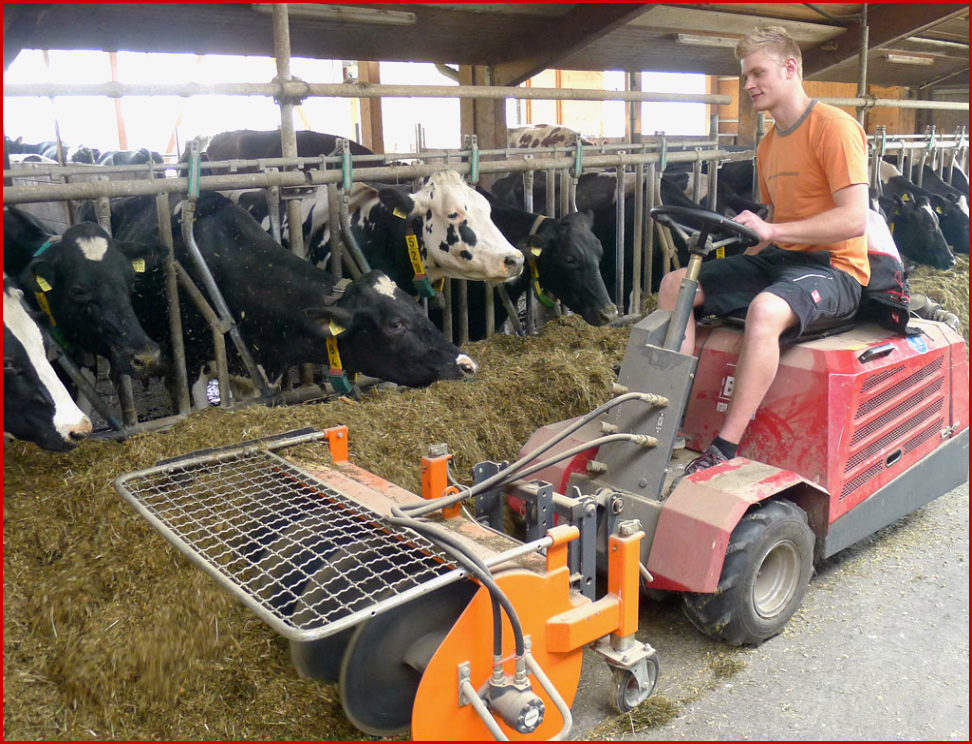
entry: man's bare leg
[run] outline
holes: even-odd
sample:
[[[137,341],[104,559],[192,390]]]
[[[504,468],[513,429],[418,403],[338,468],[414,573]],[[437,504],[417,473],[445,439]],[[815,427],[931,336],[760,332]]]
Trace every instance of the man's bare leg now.
[[[797,323],[798,319],[788,303],[776,295],[764,292],[755,297],[748,310],[742,348],[736,367],[736,380],[728,410],[719,435],[725,441],[738,444],[755,413],[776,376],[780,354],[779,338],[785,329]]]

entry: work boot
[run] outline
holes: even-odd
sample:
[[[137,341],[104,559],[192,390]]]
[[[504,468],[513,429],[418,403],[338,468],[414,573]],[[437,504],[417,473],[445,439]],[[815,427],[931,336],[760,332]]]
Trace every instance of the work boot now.
[[[720,450],[713,444],[700,456],[692,460],[687,464],[683,473],[676,477],[673,481],[669,493],[675,490],[683,478],[694,473],[728,461],[730,459]]]
[[[911,312],[921,318],[944,323],[954,330],[959,332],[960,324],[959,318],[954,314],[947,311],[938,303],[925,295],[919,293],[911,296]]]

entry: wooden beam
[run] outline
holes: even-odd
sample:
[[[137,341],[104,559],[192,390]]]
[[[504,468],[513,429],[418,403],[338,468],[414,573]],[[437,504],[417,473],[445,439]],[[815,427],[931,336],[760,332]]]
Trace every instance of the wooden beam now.
[[[359,100],[362,124],[361,128],[362,144],[377,153],[383,154],[385,151],[383,141],[382,100],[378,99],[364,98]],[[359,81],[380,84],[379,62],[363,61],[358,60]]]
[[[641,15],[657,5],[653,3],[580,3],[564,16],[554,19],[537,20],[517,39],[504,47],[503,53],[506,58],[515,60],[493,65],[493,85],[516,86],[545,69],[554,66],[557,61],[586,46]]]
[[[921,33],[942,23],[969,14],[968,4],[944,3],[887,3],[870,5],[868,9],[869,50],[890,46],[901,40]],[[821,79],[827,72],[858,55],[860,44],[860,22],[852,22],[847,27],[847,32],[830,43],[808,51],[803,56],[804,79]]]
[[[3,14],[3,69],[5,73],[12,62],[28,44],[41,19],[51,7],[51,3],[34,4],[18,3],[5,3]]]

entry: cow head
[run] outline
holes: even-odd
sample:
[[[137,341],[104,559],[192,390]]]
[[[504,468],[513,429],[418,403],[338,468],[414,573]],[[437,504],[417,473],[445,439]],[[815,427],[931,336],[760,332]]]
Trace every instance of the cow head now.
[[[3,317],[4,323],[4,374],[3,379],[4,435],[36,444],[44,449],[55,451],[68,451],[77,446],[92,430],[91,422],[78,408],[48,362],[40,330],[21,302],[22,294],[4,275]]]
[[[902,256],[913,261],[940,269],[950,269],[957,261],[948,246],[940,228],[938,217],[927,198],[923,196],[917,200],[907,192],[900,196],[895,195],[893,211],[889,223],[895,244]]]
[[[70,228],[58,239],[53,239],[47,248],[38,251],[21,275],[20,284],[34,296],[70,345],[106,357],[111,363],[113,374],[132,374],[139,377],[152,374],[160,361],[159,346],[145,334],[133,311],[131,297],[136,271],[145,271],[147,266],[158,260],[165,250],[164,246],[113,240],[95,223],[81,223]]]
[[[599,269],[603,251],[601,243],[592,232],[593,216],[592,212],[576,212],[557,219],[547,219],[540,226],[536,234],[527,239],[523,247],[528,261],[535,260],[541,288],[557,297],[572,311],[581,315],[587,323],[596,326],[606,325],[617,317],[617,309],[611,301]]]
[[[945,196],[931,195],[930,203],[939,220],[941,230],[946,242],[955,252],[969,253],[969,234],[970,222],[967,201],[965,195],[955,196]]]
[[[519,275],[523,267],[523,255],[506,240],[490,218],[490,206],[486,198],[465,183],[459,174],[453,171],[441,171],[432,175],[421,190],[410,195],[391,188],[380,189],[379,197],[387,209],[410,218],[422,218],[421,240],[428,279],[433,282],[444,276],[453,278],[495,282],[504,282]]]
[[[332,306],[304,310],[304,316],[316,326],[319,335],[336,337],[342,362],[346,369],[411,387],[425,386],[439,380],[457,380],[478,370],[476,363],[445,338],[426,316],[419,305],[382,272],[373,271],[363,275],[348,286],[338,301]]]

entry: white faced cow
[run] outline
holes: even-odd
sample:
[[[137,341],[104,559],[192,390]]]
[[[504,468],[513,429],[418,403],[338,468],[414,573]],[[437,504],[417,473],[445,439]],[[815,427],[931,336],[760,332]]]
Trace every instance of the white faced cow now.
[[[32,442],[46,450],[63,452],[75,448],[92,430],[91,422],[75,404],[48,361],[40,330],[22,303],[23,293],[4,275],[3,313],[4,329],[4,380],[3,384],[4,424],[4,436]]]
[[[406,245],[406,231],[410,226],[417,239],[426,276],[431,283],[444,277],[501,283],[520,276],[524,261],[522,253],[507,240],[490,218],[490,202],[453,171],[441,171],[432,175],[422,189],[413,194],[391,187],[376,189],[364,184],[355,184],[348,194],[351,227],[358,232],[358,240],[372,267],[385,271],[403,288],[411,290],[412,272]],[[327,188],[322,186],[301,199],[305,240],[310,261],[319,265],[326,261],[330,233]],[[270,230],[264,193],[249,191],[227,194],[255,217],[265,229]],[[282,237],[287,242],[288,232],[285,227]]]

